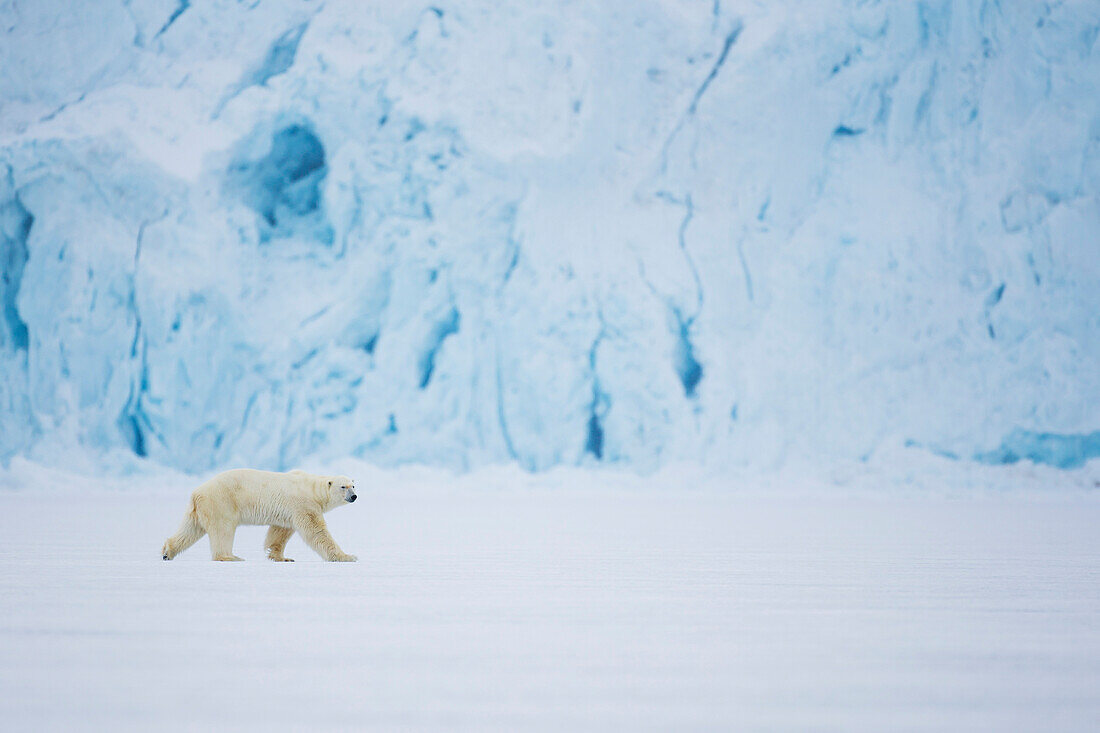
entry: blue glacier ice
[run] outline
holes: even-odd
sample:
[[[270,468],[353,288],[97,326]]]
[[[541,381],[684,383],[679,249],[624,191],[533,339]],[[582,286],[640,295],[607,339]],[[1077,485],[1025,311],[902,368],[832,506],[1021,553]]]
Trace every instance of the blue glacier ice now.
[[[983,463],[996,464],[1012,464],[1024,459],[1065,469],[1082,467],[1089,459],[1100,457],[1100,430],[1084,435],[1064,435],[1041,433],[1014,429],[995,450],[977,454],[976,459]]]
[[[791,460],[858,458],[905,443],[989,463],[1024,459],[1072,468],[1095,456],[1100,411],[1100,3],[1004,3],[991,0],[565,3],[310,1],[279,3],[41,0],[0,6],[0,435],[0,457],[131,456],[195,472],[233,464],[277,468],[353,455],[385,465],[416,462],[462,469],[502,461],[537,471],[561,464],[618,464],[646,471],[674,461],[774,467]]]

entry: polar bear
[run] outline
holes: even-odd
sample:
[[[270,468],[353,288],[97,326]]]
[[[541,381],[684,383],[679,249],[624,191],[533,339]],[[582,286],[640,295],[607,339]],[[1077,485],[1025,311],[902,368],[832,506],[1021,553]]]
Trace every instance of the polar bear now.
[[[297,470],[283,473],[246,469],[237,469],[221,473],[199,486],[192,494],[187,512],[177,533],[167,539],[162,548],[162,558],[169,561],[209,533],[212,559],[216,561],[234,561],[243,559],[232,554],[232,548],[235,531],[238,525],[270,525],[265,541],[268,558],[274,561],[293,561],[282,554],[290,535],[297,531],[308,545],[328,561],[351,562],[358,559],[342,551],[330,534],[323,519],[323,513],[356,499],[354,481],[346,476],[319,476]]]

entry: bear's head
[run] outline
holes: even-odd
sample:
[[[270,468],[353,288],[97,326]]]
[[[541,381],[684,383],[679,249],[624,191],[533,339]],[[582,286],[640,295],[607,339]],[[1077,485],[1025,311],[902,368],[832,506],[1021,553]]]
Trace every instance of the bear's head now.
[[[331,493],[343,498],[342,500],[349,503],[354,502],[357,498],[353,479],[345,476],[337,476],[328,478],[328,486]]]

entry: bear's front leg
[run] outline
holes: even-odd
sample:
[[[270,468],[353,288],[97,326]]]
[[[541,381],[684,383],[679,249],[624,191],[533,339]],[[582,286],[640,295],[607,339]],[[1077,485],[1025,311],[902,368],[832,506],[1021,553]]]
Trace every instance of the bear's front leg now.
[[[270,526],[265,539],[265,548],[267,551],[267,555],[270,560],[280,562],[293,562],[293,559],[285,557],[283,553],[287,543],[294,531],[291,527]]]
[[[342,551],[331,536],[321,514],[314,512],[304,512],[294,518],[294,527],[306,543],[327,561],[344,562],[355,562],[357,558]]]

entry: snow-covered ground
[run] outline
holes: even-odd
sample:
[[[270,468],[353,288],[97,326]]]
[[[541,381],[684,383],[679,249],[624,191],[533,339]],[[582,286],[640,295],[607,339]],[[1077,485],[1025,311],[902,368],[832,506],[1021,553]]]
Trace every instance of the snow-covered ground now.
[[[328,515],[334,536],[359,564],[324,564],[295,537],[287,553],[298,562],[277,565],[262,559],[262,528],[239,529],[235,549],[246,563],[211,563],[206,539],[171,564],[159,560],[159,546],[179,521],[191,479],[133,479],[124,491],[112,483],[44,474],[45,484],[0,492],[0,719],[5,730],[424,729],[663,730],[1096,730],[1100,709],[1100,494],[1081,489],[1095,474],[1050,472],[1077,480],[1017,490],[867,491],[754,485],[730,479],[687,489],[669,474],[645,479],[575,470],[529,475],[506,469],[454,477],[419,469],[366,476],[359,502]],[[8,486],[32,474],[16,466],[6,474]],[[1020,484],[1020,471],[1000,474],[1005,485]]]

